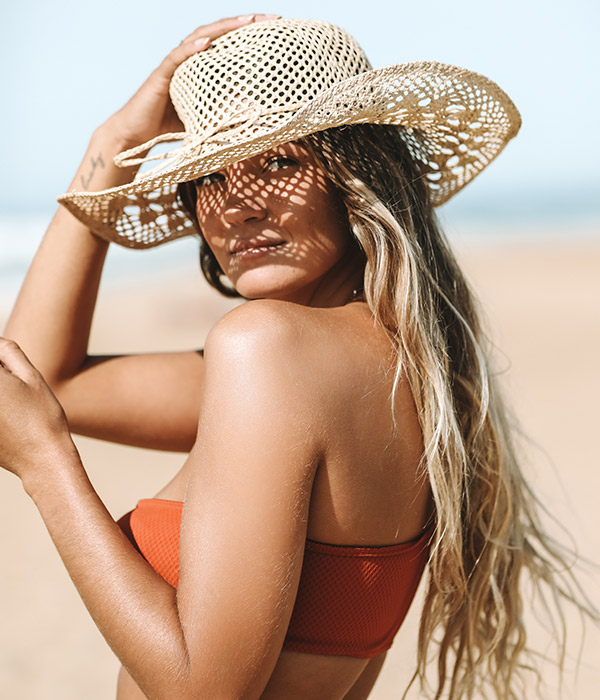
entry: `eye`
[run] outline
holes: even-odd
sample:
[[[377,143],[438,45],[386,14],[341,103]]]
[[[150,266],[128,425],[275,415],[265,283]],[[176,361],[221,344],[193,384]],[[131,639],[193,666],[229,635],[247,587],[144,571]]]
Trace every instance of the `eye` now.
[[[268,159],[264,167],[264,171],[269,171],[273,172],[284,169],[297,166],[298,165],[298,161],[292,157],[279,155]]]
[[[196,179],[194,183],[197,189],[209,186],[215,184],[220,183],[225,181],[225,176],[219,172],[207,174]]]

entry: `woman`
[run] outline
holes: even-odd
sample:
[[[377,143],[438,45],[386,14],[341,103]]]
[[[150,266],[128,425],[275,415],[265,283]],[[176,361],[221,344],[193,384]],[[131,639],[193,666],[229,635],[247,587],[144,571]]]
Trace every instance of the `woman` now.
[[[411,64],[373,71],[353,39],[325,23],[278,20],[261,15],[220,21],[197,29],[165,59],[129,103],[99,129],[31,267],[5,334],[18,342],[59,398],[72,431],[122,443],[191,452],[178,475],[116,525],[89,483],[69,434],[65,414],[42,378],[15,344],[4,340],[0,348],[0,464],[18,475],[36,504],[91,615],[123,664],[117,698],[287,698],[367,698],[429,558],[429,580],[418,647],[421,679],[434,633],[440,636],[437,697],[461,698],[484,686],[500,697],[512,697],[525,644],[518,579],[525,570],[556,594],[571,595],[552,570],[563,559],[537,524],[535,505],[514,456],[505,414],[488,367],[486,347],[470,292],[435,223],[432,206],[447,200],[487,165],[519,128],[518,112],[497,86],[481,76],[438,64]],[[210,332],[203,352],[116,358],[87,357],[88,334],[108,239],[141,248],[196,231],[202,235],[201,262],[207,279],[222,292],[252,300],[223,317]],[[166,155],[168,163],[131,180],[152,144],[183,137],[183,145]]]

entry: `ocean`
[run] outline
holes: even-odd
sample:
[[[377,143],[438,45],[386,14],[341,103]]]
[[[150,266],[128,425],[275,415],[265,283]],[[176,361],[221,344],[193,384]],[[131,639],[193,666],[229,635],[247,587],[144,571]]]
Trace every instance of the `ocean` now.
[[[44,212],[33,215],[0,215],[0,310],[5,311],[13,305],[30,263],[40,243],[53,214]],[[175,270],[183,266],[196,265],[199,269],[198,256],[198,241],[192,237],[146,251],[130,250],[114,244],[110,248],[105,267],[103,279],[105,285],[137,277],[142,278],[154,275],[159,271]]]
[[[508,242],[563,239],[592,238],[600,241],[600,201],[587,199],[586,206],[566,206],[563,201],[560,207],[550,199],[529,199],[511,202],[509,207],[502,204],[481,199],[463,206],[460,201],[447,204],[440,211],[440,221],[452,243],[484,245],[504,240]],[[0,214],[0,310],[6,312],[13,304],[32,258],[52,217],[52,211],[32,214]],[[183,266],[198,265],[198,241],[192,238],[177,241],[146,251],[134,251],[115,245],[110,248],[104,274],[104,285],[127,279],[150,277],[161,271],[177,270]]]

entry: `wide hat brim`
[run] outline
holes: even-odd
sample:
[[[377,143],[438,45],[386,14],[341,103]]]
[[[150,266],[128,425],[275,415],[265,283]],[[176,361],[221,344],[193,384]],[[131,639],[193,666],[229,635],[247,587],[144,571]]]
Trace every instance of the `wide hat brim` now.
[[[511,100],[495,83],[484,76],[455,66],[434,62],[411,62],[363,72],[326,89],[282,120],[256,115],[228,130],[223,138],[200,142],[192,137],[184,139],[182,145],[169,153],[169,158],[163,165],[141,174],[131,183],[97,192],[69,192],[57,200],[100,237],[130,248],[147,248],[198,232],[177,199],[176,190],[179,183],[192,180],[263,152],[268,149],[329,128],[362,123],[398,125],[412,157],[421,165],[434,207],[446,202],[479,174],[503,149],[520,128],[520,115]]]

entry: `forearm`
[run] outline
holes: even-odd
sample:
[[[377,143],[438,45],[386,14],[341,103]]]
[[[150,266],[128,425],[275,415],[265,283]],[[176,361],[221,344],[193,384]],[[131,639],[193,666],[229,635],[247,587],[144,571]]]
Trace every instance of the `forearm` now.
[[[55,458],[49,452],[43,478],[24,480],[24,486],[36,505],[63,561],[83,601],[99,629],[117,656],[149,698],[182,698],[195,697],[189,675],[186,648],[176,603],[176,593],[140,556],[121,532],[91,486],[75,452],[67,456],[62,449]]]
[[[66,210],[60,207],[53,219],[31,265],[4,333],[19,343],[53,386],[77,373],[86,357],[91,324],[108,243],[95,236]],[[108,122],[94,133],[87,152],[75,176],[70,189],[98,190],[128,182],[134,175],[131,169],[123,170],[114,166],[112,159],[114,155],[128,145],[116,133]]]

